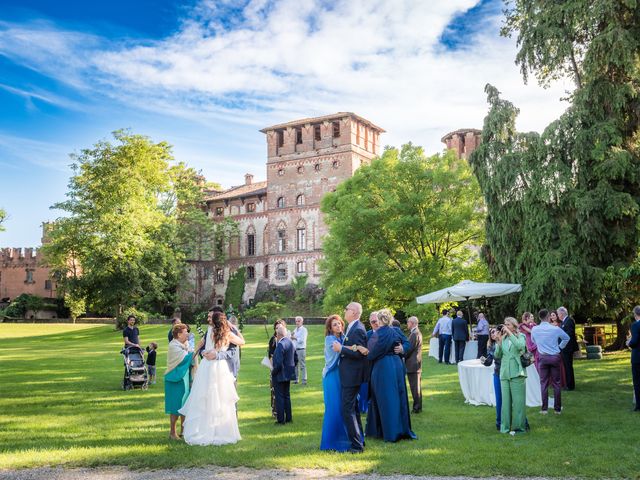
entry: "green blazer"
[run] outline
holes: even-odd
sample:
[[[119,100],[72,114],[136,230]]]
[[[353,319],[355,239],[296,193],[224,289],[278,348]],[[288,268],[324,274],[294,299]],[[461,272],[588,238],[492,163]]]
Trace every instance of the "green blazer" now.
[[[500,380],[507,380],[518,377],[526,377],[526,371],[521,364],[520,357],[526,350],[526,337],[521,333],[517,333],[507,337],[502,342],[497,344],[494,356],[501,359]]]

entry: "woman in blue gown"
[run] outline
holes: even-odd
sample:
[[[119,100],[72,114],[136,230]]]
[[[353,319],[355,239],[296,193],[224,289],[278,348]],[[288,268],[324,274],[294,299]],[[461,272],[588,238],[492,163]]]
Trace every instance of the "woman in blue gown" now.
[[[344,325],[343,321],[339,315],[332,315],[327,318],[325,325],[325,366],[323,370],[323,389],[325,410],[323,418],[321,443],[320,450],[349,451],[351,444],[343,421],[341,405],[341,387],[338,367],[340,354],[333,351],[332,347],[334,340],[342,343]]]
[[[398,329],[390,326],[393,318],[389,310],[385,309],[378,312],[379,327],[368,342],[368,359],[371,363],[370,392],[370,403],[367,417],[366,436],[371,437],[382,438],[386,441],[394,442],[403,438],[417,438],[411,427],[409,412],[409,404],[406,386],[404,365],[400,357],[394,352],[394,348],[399,345],[404,345],[407,340],[403,333]]]

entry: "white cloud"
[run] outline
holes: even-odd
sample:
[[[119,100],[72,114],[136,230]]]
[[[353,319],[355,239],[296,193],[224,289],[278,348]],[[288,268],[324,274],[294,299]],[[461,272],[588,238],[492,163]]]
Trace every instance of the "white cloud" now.
[[[493,17],[482,23],[483,28],[463,50],[448,51],[439,44],[440,35],[455,15],[476,5],[475,0],[368,0],[341,0],[330,5],[320,0],[252,0],[243,8],[232,2],[205,0],[185,19],[176,33],[160,41],[114,44],[93,35],[59,30],[52,25],[42,22],[20,27],[0,22],[0,54],[84,89],[98,91],[134,108],[210,124],[227,121],[252,129],[297,118],[352,110],[388,130],[383,142],[396,145],[408,141],[424,145],[429,152],[441,150],[440,136],[459,127],[480,127],[487,110],[483,88],[487,82],[495,85],[522,110],[519,128],[540,130],[566,108],[560,101],[566,87],[560,84],[546,91],[535,85],[524,86],[515,62],[515,41],[498,37],[499,19]],[[228,19],[229,8],[242,9],[242,14]],[[219,146],[224,138],[214,140]]]

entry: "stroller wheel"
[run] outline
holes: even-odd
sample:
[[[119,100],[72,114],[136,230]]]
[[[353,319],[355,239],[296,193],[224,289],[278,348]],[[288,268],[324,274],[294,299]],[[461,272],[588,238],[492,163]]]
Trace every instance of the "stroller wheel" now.
[[[142,385],[141,388],[143,390],[148,390],[148,383],[147,385],[146,383]]]

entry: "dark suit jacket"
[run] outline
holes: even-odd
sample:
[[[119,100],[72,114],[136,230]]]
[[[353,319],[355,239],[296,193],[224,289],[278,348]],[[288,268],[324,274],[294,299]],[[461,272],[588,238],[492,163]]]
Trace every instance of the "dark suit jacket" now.
[[[469,340],[469,330],[467,321],[462,317],[455,317],[452,321],[452,333],[454,341],[465,341]]]
[[[640,364],[640,321],[636,321],[630,326],[631,336],[629,346],[632,350],[631,355],[631,364]]]
[[[575,332],[575,322],[570,316],[566,316],[561,325],[562,330],[570,337],[569,341],[565,347],[562,351],[565,352],[572,353],[580,349],[579,348]]]
[[[423,342],[422,335],[419,329],[417,329],[409,335],[409,349],[405,353],[405,365],[408,373],[416,373],[421,371],[422,365],[422,344]]]
[[[367,335],[363,324],[357,319],[354,323],[345,338],[340,356],[339,369],[340,380],[343,387],[353,387],[358,386],[366,381],[367,367],[367,362],[366,357],[359,352],[347,348],[353,345],[367,346]]]
[[[287,382],[295,379],[295,349],[291,340],[286,337],[284,337],[278,341],[272,360],[273,364],[272,375],[273,381],[278,382]]]

